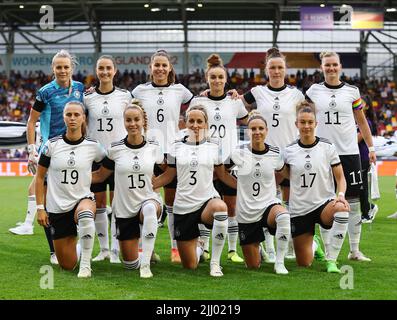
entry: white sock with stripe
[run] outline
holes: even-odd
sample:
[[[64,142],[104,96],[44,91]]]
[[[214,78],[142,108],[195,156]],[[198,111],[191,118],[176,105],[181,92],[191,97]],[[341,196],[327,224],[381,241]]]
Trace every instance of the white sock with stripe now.
[[[236,252],[237,248],[238,228],[238,223],[236,217],[228,217],[228,231],[227,229],[228,235],[228,250],[229,252],[233,251]]]
[[[228,217],[227,212],[214,212],[214,218],[212,234],[212,248],[211,263],[216,263],[220,265],[220,260],[225,241],[226,233],[227,235],[228,221]]]
[[[156,213],[157,209],[155,204],[151,202],[147,202],[142,208],[143,219],[143,223],[141,235],[142,243],[142,250],[141,265],[150,265],[150,261],[154,247],[156,237],[158,229],[157,217]]]
[[[135,270],[140,268],[140,261],[139,257],[135,260],[131,261],[127,261],[123,260],[123,264],[126,269],[131,270]]]
[[[173,206],[170,206],[166,205],[167,214],[168,218],[168,228],[171,241],[171,249],[177,249],[177,246],[174,234],[174,221]]]
[[[37,210],[36,205],[36,199],[35,195],[31,195],[33,196],[28,196],[28,203],[26,215],[25,219],[24,224],[29,226],[33,226],[36,213]]]
[[[109,250],[109,237],[108,224],[107,209],[105,208],[97,208],[95,219],[95,224],[96,232],[101,250]]]
[[[200,224],[198,225],[200,232],[200,238],[204,243],[204,251],[209,252],[210,235],[211,231],[210,229],[206,228],[204,224]]]
[[[91,259],[94,243],[95,230],[94,215],[93,211],[87,210],[82,210],[77,215],[79,231],[79,235],[81,247],[81,255],[80,266],[84,266],[89,267],[91,266]]]
[[[329,251],[330,251],[331,235],[331,229],[325,229],[320,226],[319,226],[321,237],[324,245],[325,251],[326,256],[327,256]]]
[[[330,240],[329,250],[327,256],[327,260],[336,261],[342,247],[348,227],[349,213],[347,212],[336,212],[334,216],[333,226],[330,230],[331,235]]]
[[[360,203],[358,199],[351,199],[353,200],[348,200],[351,210],[349,214],[348,227],[350,250],[352,252],[358,252],[359,250],[359,246],[362,226],[361,221]]]
[[[290,216],[288,212],[284,212],[277,215],[275,221],[276,219],[276,232],[275,236],[277,240],[277,242],[276,263],[284,263],[284,258],[288,250],[288,246],[290,237],[291,237]]]

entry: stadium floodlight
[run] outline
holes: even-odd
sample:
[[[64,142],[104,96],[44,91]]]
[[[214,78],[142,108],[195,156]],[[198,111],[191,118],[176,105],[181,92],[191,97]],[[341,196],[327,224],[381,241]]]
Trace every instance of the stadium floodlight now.
[[[42,9],[46,9],[47,6],[46,5],[42,5],[41,7]]]
[[[194,12],[195,10],[196,9],[192,7],[188,7],[187,6],[186,11]]]
[[[24,5],[19,5],[20,10],[21,9],[24,9]]]
[[[170,12],[176,12],[180,9],[176,8],[167,8],[167,11]]]
[[[323,4],[320,4],[320,7],[325,7],[325,4],[321,3]]]
[[[162,10],[158,7],[155,7],[150,9],[152,12],[158,12]]]
[[[203,6],[204,5],[200,2],[198,2],[197,5],[197,7],[202,8]]]
[[[396,8],[387,8],[386,11],[389,12],[396,12],[397,10]]]
[[[145,9],[146,8],[149,8],[150,4],[149,6],[149,3],[148,3],[144,4]]]

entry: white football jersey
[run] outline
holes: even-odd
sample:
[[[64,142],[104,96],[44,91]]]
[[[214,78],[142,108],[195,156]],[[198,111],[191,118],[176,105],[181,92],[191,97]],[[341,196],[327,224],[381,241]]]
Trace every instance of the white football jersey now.
[[[177,140],[179,128],[178,128],[181,105],[187,103],[192,99],[193,95],[188,89],[181,84],[172,84],[168,86],[157,86],[151,83],[145,83],[137,86],[132,92],[132,96],[140,100],[147,114],[148,120],[148,131],[146,136],[151,139],[159,142],[165,153],[169,153],[170,147],[175,140]]]
[[[339,155],[354,155],[359,153],[356,124],[353,111],[362,109],[362,101],[360,95],[359,88],[342,82],[339,86],[331,86],[324,82],[319,84],[314,84],[307,90],[306,94],[315,105],[316,107],[318,125],[317,128],[317,135],[325,138],[329,140],[334,144]]]
[[[265,208],[274,203],[282,203],[276,196],[277,192],[275,177],[275,170],[280,171],[284,166],[284,162],[278,148],[270,146],[266,144],[263,152],[251,150],[250,144],[245,144],[240,146],[232,152],[231,157],[232,162],[237,166],[237,201],[236,209],[237,221],[240,223],[253,223],[259,221],[262,217]]]
[[[257,86],[251,89],[251,92],[255,99],[257,105],[257,109],[265,119],[267,122],[268,130],[268,134],[266,138],[266,143],[284,149],[289,144],[298,138],[298,131],[295,125],[296,117],[296,108],[297,104],[304,100],[304,96],[300,90],[292,86],[286,85],[278,89],[275,89],[268,86]]]
[[[53,213],[63,213],[72,210],[79,201],[83,198],[92,195],[90,188],[91,184],[91,167],[94,161],[99,163],[105,156],[105,151],[101,145],[95,140],[88,138],[83,138],[77,141],[70,141],[64,136],[57,136],[47,141],[43,149],[40,159],[40,164],[48,168],[47,180],[46,211]]]
[[[238,141],[238,132],[236,122],[236,120],[245,118],[248,114],[243,102],[239,99],[233,99],[229,96],[224,95],[221,97],[217,98],[209,96],[210,97],[196,97],[191,101],[190,106],[198,105],[202,105],[206,108],[208,115],[209,134],[212,139],[219,139],[222,156],[222,161],[225,161],[230,155],[231,151],[236,148]]]
[[[177,141],[173,144],[170,155],[175,159],[175,164],[169,163],[170,166],[176,167],[177,173],[177,185],[173,212],[176,214],[184,214],[191,213],[199,209],[208,200],[215,197],[220,197],[214,186],[213,179],[214,166],[221,164],[220,152],[218,144],[209,140],[205,140],[200,143],[193,143],[189,142],[185,139]]]
[[[144,201],[151,199],[158,201],[161,205],[162,202],[160,194],[153,191],[151,178],[152,180],[154,165],[162,163],[164,159],[164,155],[157,142],[153,141],[145,141],[139,146],[129,144],[126,138],[112,144],[108,151],[107,157],[103,162],[103,167],[115,171],[115,183],[114,198],[112,204],[112,211],[117,218],[130,218],[136,216],[139,212]]]
[[[284,153],[284,162],[289,166],[290,172],[290,192],[289,207],[291,217],[306,215],[321,206],[324,202],[335,198],[334,178],[332,171],[332,167],[341,164],[340,160],[335,148],[332,143],[325,139],[316,137],[315,143],[311,145],[304,145],[298,140],[285,148]]]
[[[124,124],[124,119],[123,114],[126,107],[131,101],[132,99],[131,93],[126,90],[115,87],[112,92],[105,94],[101,93],[98,88],[95,88],[95,92],[84,94],[84,103],[87,112],[88,130],[87,134],[90,138],[98,140],[102,144],[105,149],[109,149],[111,142],[118,141],[126,136],[127,134]]]

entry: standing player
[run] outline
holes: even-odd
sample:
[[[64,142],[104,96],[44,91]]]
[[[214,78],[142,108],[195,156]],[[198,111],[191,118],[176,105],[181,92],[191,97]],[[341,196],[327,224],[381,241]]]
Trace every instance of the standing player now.
[[[178,125],[181,105],[189,103],[193,96],[191,92],[181,84],[175,84],[175,72],[171,62],[171,58],[165,50],[158,50],[152,55],[150,65],[149,64],[151,82],[144,84],[138,85],[132,92],[133,97],[140,100],[148,116],[148,138],[159,142],[165,154],[169,152],[170,147],[178,137]],[[173,232],[173,204],[175,195],[176,181],[175,180],[164,186],[164,195],[168,218],[168,227],[171,239],[171,261],[180,263],[180,259]],[[156,170],[156,175],[160,174],[163,170]]]
[[[76,59],[67,50],[61,50],[54,55],[52,62],[52,69],[55,79],[38,90],[35,102],[31,110],[27,125],[27,136],[29,157],[28,164],[28,168],[31,173],[35,175],[37,164],[38,156],[47,140],[64,133],[66,129],[63,117],[63,110],[66,103],[75,100],[82,101],[84,88],[83,84],[72,80],[73,71],[76,65]],[[27,215],[34,215],[28,220],[33,222],[36,209],[35,204],[36,198],[29,192],[28,211]],[[51,236],[49,228],[44,228],[50,249],[51,258],[51,262],[55,264],[57,263]],[[39,150],[36,149],[35,140],[35,132],[36,122],[40,119],[41,144]],[[29,189],[34,193],[35,180],[33,179]],[[19,227],[21,232],[27,226],[23,225]],[[21,234],[15,231],[15,227],[14,233]]]
[[[317,123],[314,105],[305,101],[297,106],[297,116],[296,125],[299,130],[299,139],[285,148],[284,155],[284,160],[289,170],[291,190],[290,197],[291,229],[298,266],[310,266],[312,262],[318,241],[313,241],[316,223],[329,230],[331,235],[329,247],[327,253],[327,272],[340,273],[336,261],[343,243],[347,230],[349,205],[344,196],[346,187],[342,166],[335,147],[328,140],[315,136],[315,130]],[[335,200],[334,177],[336,182],[338,195]]]
[[[346,198],[350,205],[351,210],[349,214],[349,225],[348,229],[350,248],[349,259],[360,261],[372,261],[359,250],[359,245],[361,233],[361,218],[359,197],[362,186],[362,178],[360,160],[356,129],[356,122],[369,151],[369,159],[370,163],[375,163],[376,157],[371,133],[366,119],[362,109],[363,105],[358,88],[340,81],[340,75],[342,68],[339,55],[334,52],[325,52],[320,54],[321,66],[325,78],[325,82],[318,84],[313,84],[306,93],[308,99],[315,103],[317,110],[317,115],[318,123],[317,134],[322,137],[326,138],[334,144],[341,161],[347,185]],[[320,229],[326,251],[330,251],[330,243],[329,232],[323,228]]]
[[[265,236],[263,228],[267,227],[271,234],[276,235],[277,243],[277,254],[274,269],[277,274],[289,274],[284,265],[284,257],[288,249],[288,242],[291,236],[290,223],[290,216],[286,209],[281,205],[281,201],[276,197],[277,191],[275,172],[284,170],[284,164],[278,148],[265,143],[266,136],[268,131],[266,121],[258,111],[252,111],[248,119],[248,125],[250,140],[249,144],[242,145],[231,154],[231,166],[236,165],[238,169],[237,174],[237,216],[240,240],[246,264],[250,268],[259,268],[261,261],[259,245],[264,240]]]
[[[277,48],[272,48],[267,51],[266,58],[266,73],[270,79],[266,86],[256,86],[242,96],[241,98],[246,106],[256,103],[257,109],[262,115],[269,126],[269,130],[266,139],[266,143],[273,146],[277,146],[281,151],[289,144],[296,139],[298,133],[295,124],[295,109],[297,104],[304,100],[304,96],[296,87],[290,86],[285,84],[285,80],[287,64],[285,56],[281,54]],[[266,230],[266,246],[271,263],[275,261],[274,252],[274,243],[273,238]],[[287,178],[280,182],[280,186],[282,191],[282,198],[288,208],[289,194],[289,182]],[[291,254],[293,257],[293,250]]]
[[[387,218],[397,219],[397,210],[396,212],[388,216]],[[396,201],[397,199],[397,169],[396,171],[396,175],[395,173],[396,178],[395,193]]]
[[[158,228],[158,218],[161,214],[162,200],[159,193],[154,192],[151,181],[153,174],[154,165],[163,163],[164,156],[157,142],[147,140],[143,134],[147,128],[147,119],[145,111],[134,101],[124,110],[124,125],[128,134],[124,139],[112,143],[107,155],[99,172],[93,174],[93,181],[102,181],[115,172],[115,195],[112,205],[112,212],[116,220],[117,236],[120,243],[124,264],[127,269],[140,269],[140,277],[149,278],[153,276],[150,267],[150,261],[153,251]],[[142,257],[139,261],[138,244],[140,236],[142,240]],[[139,230],[142,223],[142,231]]]
[[[210,89],[207,96],[197,97],[192,100],[190,106],[199,105],[204,105],[209,116],[208,121],[211,139],[219,139],[222,155],[222,163],[228,158],[232,150],[237,146],[237,133],[236,120],[242,120],[245,125],[248,113],[240,99],[236,100],[226,95],[225,88],[227,77],[227,73],[220,57],[216,54],[212,54],[207,60],[206,78]],[[214,181],[217,190],[227,204],[228,210],[228,259],[238,263],[245,262],[238,255],[236,250],[238,233],[238,225],[235,212],[236,200],[236,190],[228,186],[218,179]],[[200,227],[200,237],[204,242],[204,252],[203,256],[205,260],[209,258],[209,230],[202,225]]]
[[[85,137],[85,113],[84,106],[80,101],[66,103],[64,110],[64,121],[67,128],[65,134],[48,140],[42,150],[36,177],[37,220],[40,225],[51,229],[56,255],[61,267],[67,270],[73,270],[77,264],[79,255],[76,250],[77,225],[79,229],[79,239],[82,252],[78,277],[83,278],[91,277],[91,256],[94,243],[95,229],[94,219],[96,208],[94,194],[90,191],[91,179],[91,169],[92,163],[101,161],[106,154],[98,142]],[[44,181],[47,173],[47,191],[45,191]]]
[[[220,198],[213,184],[213,177],[214,171],[222,180],[223,176],[220,153],[218,144],[208,140],[207,136],[208,126],[208,116],[204,106],[195,105],[189,108],[186,113],[186,124],[188,136],[174,143],[171,153],[172,159],[168,157],[168,167],[164,173],[153,180],[154,189],[160,187],[170,182],[177,175],[177,187],[174,205],[174,219],[175,236],[183,267],[190,269],[196,269],[200,257],[203,253],[203,248],[197,246],[200,233],[198,224],[205,224],[207,228],[212,228],[212,251],[210,267],[210,276],[219,277],[223,276],[220,264],[220,260],[225,240],[228,223],[227,206]],[[235,178],[227,175],[224,182],[235,187]]]
[[[84,103],[87,111],[88,129],[88,136],[99,141],[106,151],[110,146],[111,142],[118,141],[126,136],[126,131],[124,125],[123,114],[126,107],[132,100],[131,94],[126,90],[114,87],[113,80],[117,70],[115,61],[112,56],[104,55],[97,60],[96,67],[96,72],[100,85],[84,95]],[[92,261],[100,261],[110,258],[110,263],[120,263],[118,242],[116,238],[115,222],[112,218],[111,225],[111,251],[109,251],[108,219],[107,214],[107,198],[106,193],[107,187],[109,184],[110,196],[110,202],[113,198],[114,184],[114,176],[112,173],[104,182],[92,185],[91,189],[95,194],[97,209],[95,222],[96,230],[100,246],[100,253]],[[94,167],[93,170],[96,170],[100,167]]]

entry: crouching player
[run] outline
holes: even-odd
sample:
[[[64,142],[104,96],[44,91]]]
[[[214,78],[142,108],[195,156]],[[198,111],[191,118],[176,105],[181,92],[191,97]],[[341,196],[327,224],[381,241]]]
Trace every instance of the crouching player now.
[[[293,239],[297,262],[299,266],[310,266],[313,260],[314,253],[319,245],[319,240],[313,241],[316,223],[326,229],[330,229],[331,237],[331,244],[326,256],[327,262],[327,272],[340,273],[336,263],[340,251],[348,228],[348,219],[349,205],[344,196],[346,184],[341,163],[335,148],[328,140],[315,136],[315,129],[317,124],[314,105],[306,101],[297,105],[297,116],[296,125],[299,131],[300,138],[285,148],[284,160],[289,170],[291,184],[290,201],[291,223],[291,231]],[[338,195],[335,199],[334,176],[336,181]]]
[[[50,139],[45,145],[40,157],[36,179],[36,185],[37,219],[39,224],[45,227],[50,226],[56,255],[60,266],[67,270],[73,270],[77,264],[79,255],[76,250],[77,225],[78,226],[81,249],[80,269],[78,274],[78,278],[86,278],[91,276],[91,256],[94,243],[95,229],[94,219],[96,208],[94,194],[90,191],[91,179],[91,167],[94,161],[99,162],[104,158],[105,152],[98,142],[85,137],[85,112],[83,104],[75,100],[66,104],[63,113],[66,126],[66,134]],[[47,173],[47,190],[45,190],[45,177]]]

